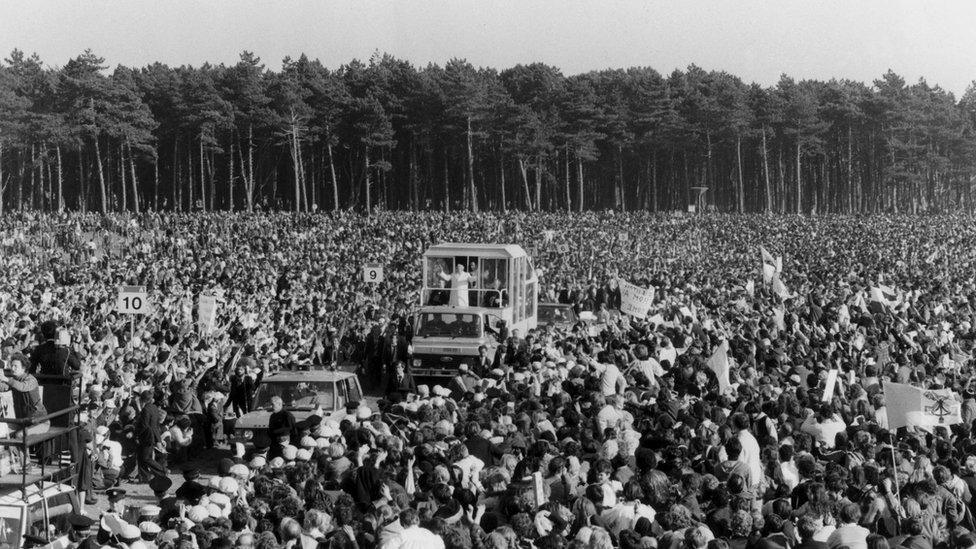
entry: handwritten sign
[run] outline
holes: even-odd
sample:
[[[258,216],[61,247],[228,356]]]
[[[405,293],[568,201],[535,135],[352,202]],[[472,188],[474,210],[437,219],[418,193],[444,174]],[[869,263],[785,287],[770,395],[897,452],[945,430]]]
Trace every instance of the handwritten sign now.
[[[647,313],[653,303],[655,292],[653,287],[645,289],[621,279],[617,279],[621,294],[621,302],[620,309],[621,313],[628,314],[637,318],[646,318]]]

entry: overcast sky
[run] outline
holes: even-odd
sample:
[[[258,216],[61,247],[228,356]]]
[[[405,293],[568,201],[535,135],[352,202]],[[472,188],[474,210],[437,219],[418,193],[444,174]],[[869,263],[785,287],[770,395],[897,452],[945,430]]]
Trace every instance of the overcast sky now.
[[[890,68],[912,83],[921,77],[960,95],[976,77],[976,1],[808,0],[613,1],[443,0],[272,1],[232,0],[98,0],[26,1],[4,0],[0,6],[0,54],[16,48],[37,53],[51,66],[59,66],[88,47],[112,64],[140,66],[156,61],[169,64],[234,63],[242,50],[252,50],[276,70],[284,56],[305,53],[333,68],[354,58],[367,59],[374,51],[387,52],[421,66],[459,56],[477,65],[503,69],[519,63],[541,61],[561,68],[566,75],[598,69],[646,65],[666,73],[693,63],[708,69],[721,69],[765,85],[773,85],[783,72],[800,79],[849,78],[869,83]]]

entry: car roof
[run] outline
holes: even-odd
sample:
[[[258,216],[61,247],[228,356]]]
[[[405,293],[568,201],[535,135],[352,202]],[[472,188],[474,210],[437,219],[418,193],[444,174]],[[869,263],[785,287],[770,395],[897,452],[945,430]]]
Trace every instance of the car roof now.
[[[441,258],[451,256],[476,256],[484,258],[514,258],[526,256],[526,252],[520,246],[513,244],[467,243],[441,243],[430,247],[424,254],[424,257]]]
[[[355,377],[355,373],[351,372],[320,370],[311,370],[307,371],[283,371],[275,373],[263,379],[261,383],[274,382],[300,382],[304,381],[327,382],[333,382]]]

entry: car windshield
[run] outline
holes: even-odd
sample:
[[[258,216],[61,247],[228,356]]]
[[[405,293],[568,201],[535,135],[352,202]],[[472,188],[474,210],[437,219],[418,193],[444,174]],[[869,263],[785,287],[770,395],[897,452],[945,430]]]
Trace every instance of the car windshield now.
[[[417,333],[418,337],[449,337],[478,338],[482,336],[483,329],[480,315],[472,314],[440,313],[423,313],[420,317],[420,321]]]
[[[335,410],[335,383],[331,381],[292,381],[266,381],[261,383],[256,391],[255,402],[255,408],[270,408],[272,397],[277,396],[281,397],[285,408],[312,409],[320,405],[324,410]]]
[[[571,306],[560,306],[540,305],[538,311],[538,320],[545,323],[562,322],[575,322],[576,315]]]

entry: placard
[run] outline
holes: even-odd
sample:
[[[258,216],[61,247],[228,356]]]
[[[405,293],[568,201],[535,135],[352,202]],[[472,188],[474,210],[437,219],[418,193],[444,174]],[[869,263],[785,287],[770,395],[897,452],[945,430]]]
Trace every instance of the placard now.
[[[378,264],[368,264],[364,266],[363,273],[364,281],[368,283],[381,283],[384,279],[384,271],[382,265]]]
[[[831,402],[833,398],[833,394],[836,386],[839,372],[837,369],[832,369],[828,371],[824,392],[822,398],[822,402]]]
[[[119,292],[117,300],[116,309],[119,313],[136,315],[141,314],[147,314],[150,308],[150,304],[148,298],[145,286],[121,286]]]
[[[212,332],[215,326],[217,307],[217,299],[214,295],[200,294],[198,304],[198,322],[202,332],[205,334]]]
[[[655,292],[653,287],[645,289],[618,278],[618,283],[621,294],[621,299],[620,312],[626,314],[642,319],[646,317],[648,311],[653,303]]]

